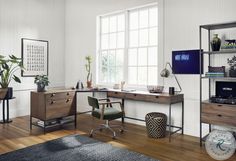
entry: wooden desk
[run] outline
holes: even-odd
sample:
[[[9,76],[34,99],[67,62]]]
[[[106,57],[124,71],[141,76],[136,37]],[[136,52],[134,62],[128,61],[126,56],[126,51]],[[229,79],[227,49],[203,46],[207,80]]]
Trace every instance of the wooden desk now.
[[[118,98],[122,99],[122,105],[124,106],[125,99],[126,100],[131,100],[140,101],[151,102],[161,104],[167,104],[169,109],[168,120],[169,118],[169,125],[166,126],[168,126],[169,134],[169,141],[171,141],[171,135],[176,133],[180,130],[183,135],[184,131],[184,95],[182,94],[170,95],[166,93],[159,94],[155,94],[147,92],[141,91],[136,91],[130,92],[118,90],[108,89],[101,90],[85,89],[80,89],[76,90],[77,93],[84,92],[92,92],[94,97],[96,92],[106,92],[108,98],[109,97]],[[181,103],[182,105],[182,114],[181,127],[172,125],[171,121],[172,111],[172,104],[176,104],[177,103]],[[136,118],[134,118],[126,116],[123,118],[122,119],[122,123],[123,123],[125,118],[130,119],[141,121],[146,121]],[[176,129],[175,131],[171,131],[171,128],[175,128]]]

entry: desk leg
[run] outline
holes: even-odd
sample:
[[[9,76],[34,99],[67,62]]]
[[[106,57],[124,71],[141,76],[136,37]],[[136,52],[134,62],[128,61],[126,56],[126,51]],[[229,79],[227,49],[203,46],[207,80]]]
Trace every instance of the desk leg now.
[[[122,125],[124,122],[124,118],[125,116],[123,114],[122,119]],[[124,109],[124,99],[122,99],[122,106]]]
[[[171,124],[172,126],[171,121],[171,103],[169,106],[169,142],[171,142]]]
[[[182,101],[182,136],[184,133],[184,101]]]

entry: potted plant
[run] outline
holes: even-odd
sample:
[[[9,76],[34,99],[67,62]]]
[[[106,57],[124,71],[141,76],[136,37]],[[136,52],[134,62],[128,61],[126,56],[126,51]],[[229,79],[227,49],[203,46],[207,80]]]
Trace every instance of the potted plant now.
[[[236,77],[236,56],[234,56],[230,59],[227,59],[228,63],[230,67],[229,72],[229,76],[232,77]]]
[[[37,91],[40,92],[45,92],[45,86],[48,86],[49,84],[48,76],[46,75],[37,75],[35,78],[34,82],[37,86]]]
[[[9,55],[7,59],[5,56],[0,55],[0,62],[1,78],[0,82],[1,88],[6,90],[7,89],[6,97],[4,98],[12,98],[13,94],[13,88],[11,87],[9,87],[9,85],[11,82],[13,80],[18,83],[22,83],[21,82],[20,78],[15,75],[15,72],[20,69],[24,70],[23,64],[21,58],[17,58],[17,57],[13,55]]]
[[[91,69],[92,57],[91,56],[87,56],[85,57],[86,61],[85,67],[87,72],[87,88],[92,88],[92,76]]]

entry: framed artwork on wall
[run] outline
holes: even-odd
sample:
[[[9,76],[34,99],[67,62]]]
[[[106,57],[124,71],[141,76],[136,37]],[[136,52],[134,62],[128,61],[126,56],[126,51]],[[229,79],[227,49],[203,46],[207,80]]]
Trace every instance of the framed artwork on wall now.
[[[39,40],[23,38],[22,37],[21,41],[22,59],[25,70],[21,72],[21,75],[24,77],[33,77],[37,75],[48,75],[48,41],[43,40]]]

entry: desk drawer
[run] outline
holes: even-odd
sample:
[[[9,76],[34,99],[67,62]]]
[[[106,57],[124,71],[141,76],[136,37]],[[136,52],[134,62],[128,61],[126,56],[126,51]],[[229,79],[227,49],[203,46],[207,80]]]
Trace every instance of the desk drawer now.
[[[125,93],[120,92],[116,92],[112,91],[111,92],[107,92],[107,96],[109,97],[120,98],[125,98]]]
[[[215,115],[219,115],[231,117],[236,117],[236,106],[222,104],[208,103],[202,103],[202,113],[210,114]]]
[[[170,97],[166,97],[154,95],[147,95],[146,97],[146,101],[160,103],[170,103]]]
[[[70,115],[71,115],[75,112],[73,106],[73,99],[62,99],[60,100],[48,100],[46,103],[46,119],[51,119],[63,117]]]
[[[135,100],[142,101],[146,101],[146,95],[140,94],[130,93],[126,93],[125,99],[126,97],[126,99]]]
[[[69,98],[67,99],[72,99],[74,97],[75,93],[76,92],[62,92],[58,93],[54,93],[46,94],[46,99],[47,101],[52,100],[56,100],[65,99]]]
[[[220,114],[206,113],[202,113],[202,122],[207,123],[221,125],[227,125],[236,126],[236,116],[232,117]]]

